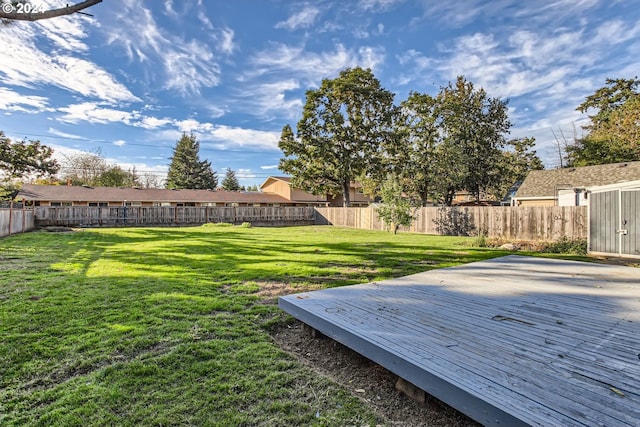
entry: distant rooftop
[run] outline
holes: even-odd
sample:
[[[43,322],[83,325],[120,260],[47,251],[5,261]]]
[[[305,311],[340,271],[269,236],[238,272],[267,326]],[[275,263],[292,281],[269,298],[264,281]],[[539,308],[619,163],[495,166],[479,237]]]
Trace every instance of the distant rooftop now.
[[[555,197],[558,189],[567,188],[582,188],[607,185],[631,181],[640,180],[640,161],[635,162],[629,162],[549,170],[534,170],[529,173],[516,193],[516,198],[537,197]]]

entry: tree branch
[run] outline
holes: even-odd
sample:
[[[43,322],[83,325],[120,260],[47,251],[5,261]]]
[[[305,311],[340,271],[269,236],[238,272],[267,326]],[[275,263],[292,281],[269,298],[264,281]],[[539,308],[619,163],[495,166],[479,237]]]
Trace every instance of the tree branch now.
[[[102,0],[87,0],[71,6],[67,6],[62,8],[49,10],[43,12],[27,13],[14,12],[6,13],[6,7],[4,6],[10,3],[4,3],[0,9],[0,19],[14,20],[31,21],[46,19],[73,14],[102,2]]]

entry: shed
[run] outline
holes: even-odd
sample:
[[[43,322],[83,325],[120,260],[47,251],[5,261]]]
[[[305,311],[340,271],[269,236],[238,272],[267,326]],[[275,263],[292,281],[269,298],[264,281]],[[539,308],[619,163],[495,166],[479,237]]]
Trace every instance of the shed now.
[[[640,180],[630,182],[590,188],[588,248],[590,253],[598,255],[619,256],[640,258]]]

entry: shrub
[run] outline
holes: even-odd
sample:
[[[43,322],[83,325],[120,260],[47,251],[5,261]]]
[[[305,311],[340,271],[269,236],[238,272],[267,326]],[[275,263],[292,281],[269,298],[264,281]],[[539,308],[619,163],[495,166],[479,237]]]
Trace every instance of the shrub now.
[[[473,244],[473,246],[480,247],[488,247],[487,234],[486,232],[481,230],[478,234],[474,239]]]
[[[587,243],[586,239],[571,239],[565,236],[564,236],[557,241],[553,242],[546,245],[542,250],[543,252],[568,254],[583,255],[587,255]]]

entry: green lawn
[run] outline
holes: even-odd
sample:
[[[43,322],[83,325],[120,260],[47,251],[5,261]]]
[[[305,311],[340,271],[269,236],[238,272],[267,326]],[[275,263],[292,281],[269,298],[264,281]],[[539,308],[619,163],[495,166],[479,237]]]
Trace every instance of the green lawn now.
[[[33,232],[0,240],[0,425],[125,425],[375,425],[378,421],[371,409],[335,384],[296,362],[269,339],[269,327],[292,320],[278,309],[274,299],[265,302],[264,289],[290,286],[299,291],[378,280],[500,256],[506,252],[470,247],[471,239],[376,232],[326,227],[262,228],[206,226],[194,228],[89,229],[70,233]]]

